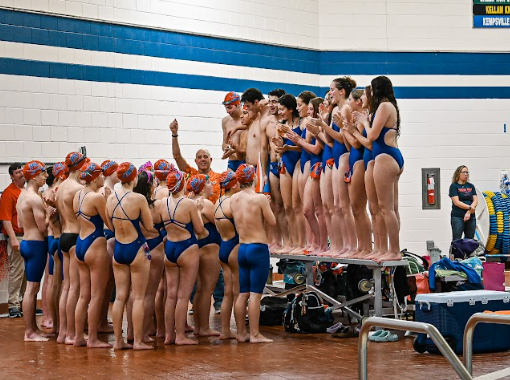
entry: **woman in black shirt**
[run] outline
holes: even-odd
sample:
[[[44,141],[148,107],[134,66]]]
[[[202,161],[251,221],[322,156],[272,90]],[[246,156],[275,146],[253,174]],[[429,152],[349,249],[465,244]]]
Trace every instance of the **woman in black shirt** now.
[[[469,178],[469,172],[467,167],[463,165],[457,168],[454,173],[449,191],[449,195],[452,200],[451,225],[452,226],[453,240],[462,238],[462,232],[465,238],[473,239],[475,234],[476,222],[475,211],[478,201],[474,185],[468,182]]]

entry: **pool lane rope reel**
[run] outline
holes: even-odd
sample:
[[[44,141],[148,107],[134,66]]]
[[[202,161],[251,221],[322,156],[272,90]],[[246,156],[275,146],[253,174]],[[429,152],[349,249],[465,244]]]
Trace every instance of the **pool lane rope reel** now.
[[[490,254],[510,254],[510,198],[505,194],[497,192],[485,191],[483,193],[487,206],[489,217],[489,235],[486,246],[486,251]]]

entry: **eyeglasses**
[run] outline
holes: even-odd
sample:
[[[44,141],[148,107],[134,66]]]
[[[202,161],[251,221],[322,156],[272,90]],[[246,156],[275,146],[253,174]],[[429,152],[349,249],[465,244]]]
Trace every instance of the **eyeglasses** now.
[[[469,171],[462,171],[461,174],[465,174],[469,175]]]

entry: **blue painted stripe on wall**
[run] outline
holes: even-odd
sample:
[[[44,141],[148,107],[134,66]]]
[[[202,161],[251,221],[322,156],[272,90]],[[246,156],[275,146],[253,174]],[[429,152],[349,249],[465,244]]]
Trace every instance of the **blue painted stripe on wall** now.
[[[284,47],[187,34],[74,19],[62,17],[34,14],[0,9],[0,40],[81,49],[186,60],[242,66],[319,74],[319,52],[310,50]]]
[[[126,69],[49,62],[4,58],[0,58],[0,74],[29,76],[49,78],[78,80],[146,85],[220,91],[236,91],[241,92],[250,87],[255,87],[266,93],[276,88],[284,88],[288,93],[298,94],[304,90],[312,91],[317,94],[324,94],[327,89],[318,87],[282,83],[266,82],[206,76]]]
[[[276,88],[283,88],[288,92],[296,95],[305,90],[312,91],[321,97],[329,88],[279,83],[245,80],[195,75],[168,73],[149,71],[69,64],[5,58],[0,58],[0,74],[89,81],[133,84],[196,89],[220,91],[228,92],[233,90],[241,92],[250,87],[257,87],[265,94]],[[395,87],[396,98],[403,99],[476,99],[489,98],[510,99],[510,87]]]
[[[80,49],[196,61],[326,75],[404,75],[510,75],[510,53],[484,53],[362,52],[318,51],[276,46],[265,44],[194,35],[81,20],[0,9],[0,40]]]

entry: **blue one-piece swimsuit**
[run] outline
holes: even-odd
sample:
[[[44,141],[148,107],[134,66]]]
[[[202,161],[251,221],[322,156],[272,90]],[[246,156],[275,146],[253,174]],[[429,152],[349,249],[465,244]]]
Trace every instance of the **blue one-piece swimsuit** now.
[[[349,152],[346,146],[335,139],[334,138],[334,143],[332,152],[335,164],[335,168],[338,169],[339,165],[339,160],[342,155]],[[333,122],[332,127],[334,131],[339,132],[340,128]]]
[[[296,164],[300,159],[302,153],[295,151],[285,151],[282,155],[281,160],[285,168],[290,175],[293,176],[294,171]],[[284,138],[283,141],[285,145],[292,146],[296,146],[291,140]],[[301,131],[300,124],[292,130],[297,134],[301,136]]]
[[[236,229],[235,234],[230,240],[224,241],[226,240],[221,240],[220,248],[219,253],[219,258],[222,263],[228,264],[228,260],[230,255],[232,251],[239,243],[239,236]],[[220,208],[223,214],[223,217],[215,218],[217,220],[229,220],[232,224],[235,230],[234,219],[226,216],[222,208],[222,204],[224,200],[231,197],[224,197],[219,200],[218,208],[216,208],[216,212]]]
[[[122,206],[122,201],[129,192],[125,193],[119,200],[118,195],[115,191],[115,194],[118,202],[113,211],[112,216],[112,224],[114,219],[130,221],[138,234],[137,238],[133,242],[125,244],[126,243],[121,243],[117,240],[115,243],[114,254],[114,258],[117,263],[121,264],[130,265],[134,260],[138,252],[143,245],[146,245],[146,239],[141,230],[140,223],[141,215],[135,219],[130,219],[125,211]],[[113,216],[118,206],[119,206],[126,218],[117,217]],[[148,250],[148,247],[145,248]]]
[[[303,148],[301,151],[300,162],[301,173],[304,174],[304,170],[306,163],[310,161],[311,159],[311,155],[307,150]],[[306,140],[307,129],[305,127],[301,132],[301,137]]]
[[[369,149],[365,147],[364,151],[363,152],[363,157],[365,169],[366,171],[368,168],[368,163],[374,159],[372,150]],[[366,139],[367,137],[367,133],[365,129],[363,131],[363,135]]]
[[[167,260],[168,260],[176,265],[179,258],[185,250],[195,244],[198,244],[196,236],[194,232],[192,221],[186,224],[178,221],[174,218],[178,207],[180,203],[184,198],[182,198],[176,203],[173,214],[170,212],[168,198],[167,199],[167,207],[169,218],[169,220],[163,222],[165,226],[172,224],[176,225],[176,226],[186,230],[190,233],[190,237],[184,240],[176,242],[167,239],[165,247],[165,253]]]
[[[404,164],[404,160],[400,150],[397,148],[389,146],[385,143],[385,137],[386,133],[394,128],[383,127],[380,134],[377,139],[373,143],[372,148],[374,160],[378,156],[382,154],[387,154],[393,158],[397,163],[401,170]]]
[[[93,232],[83,239],[79,235],[77,240],[75,252],[76,252],[76,256],[80,261],[84,262],[85,255],[88,250],[95,240],[99,238],[105,238],[104,231],[104,223],[100,215],[98,214],[91,216],[86,214],[81,211],[82,204],[86,196],[90,191],[84,194],[82,199],[81,195],[82,191],[80,191],[79,196],[79,209],[77,213],[76,212],[77,217],[81,217],[90,222],[95,226],[95,230]]]

